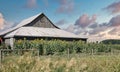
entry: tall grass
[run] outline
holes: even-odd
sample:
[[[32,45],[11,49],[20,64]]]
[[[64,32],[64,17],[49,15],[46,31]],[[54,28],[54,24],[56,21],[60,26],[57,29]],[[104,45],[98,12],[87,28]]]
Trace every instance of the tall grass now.
[[[56,56],[48,56],[34,57],[32,56],[28,53],[25,54],[25,55],[18,57],[19,56],[15,57],[17,56],[6,57],[2,63],[0,70],[0,72],[120,72],[120,55],[104,55],[100,56],[102,55],[96,56],[97,55],[93,56],[87,56],[83,57],[85,56],[80,57],[76,56],[72,57],[69,59],[64,57]]]

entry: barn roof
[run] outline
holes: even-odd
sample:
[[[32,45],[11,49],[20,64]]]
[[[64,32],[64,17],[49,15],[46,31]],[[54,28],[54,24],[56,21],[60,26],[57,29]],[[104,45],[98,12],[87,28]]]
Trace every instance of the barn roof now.
[[[18,25],[14,27],[4,31],[0,33],[0,35],[3,35],[14,30],[27,24],[31,22],[40,15],[42,15],[40,14],[42,13],[38,14],[29,18],[25,19],[18,24]]]
[[[0,36],[4,36],[4,38],[8,38],[16,36],[27,36],[31,37],[29,36],[34,37],[52,37],[67,38],[74,38],[87,39],[86,37],[83,37],[76,35],[73,33],[68,32],[58,28],[58,27],[54,25],[48,18],[49,22],[51,22],[51,24],[53,24],[53,26],[55,26],[55,28],[45,28],[39,27],[25,26],[28,24],[32,22],[38,18],[39,17],[43,15],[47,18],[43,13],[41,13],[36,15],[26,19],[22,21],[16,26],[1,33],[0,32]]]
[[[59,29],[55,28],[47,28],[33,27],[22,27],[6,35],[5,38],[7,38],[17,36],[26,36],[39,37],[54,37],[67,38],[83,38],[85,37],[81,37],[72,33]]]
[[[30,23],[36,19],[38,17],[42,15],[43,15],[47,18],[48,17],[43,14],[45,13],[40,13],[38,14],[33,16],[23,20],[24,21],[21,21],[18,25],[14,27],[4,31],[0,33],[0,36],[4,35],[19,28],[24,26]],[[56,28],[60,28],[56,26],[48,19]]]

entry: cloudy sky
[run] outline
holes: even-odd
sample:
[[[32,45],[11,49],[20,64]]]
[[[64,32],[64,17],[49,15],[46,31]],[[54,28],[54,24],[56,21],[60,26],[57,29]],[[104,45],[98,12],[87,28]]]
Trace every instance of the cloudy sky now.
[[[16,25],[22,20],[37,14],[42,12],[46,14],[54,24],[63,29],[76,34],[81,35],[93,36],[115,38],[120,38],[120,0],[0,0],[0,31],[3,31]]]

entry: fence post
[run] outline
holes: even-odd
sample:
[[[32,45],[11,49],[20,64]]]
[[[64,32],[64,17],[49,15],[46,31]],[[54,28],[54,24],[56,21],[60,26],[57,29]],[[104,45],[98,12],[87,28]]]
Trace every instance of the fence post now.
[[[68,47],[67,52],[68,50],[68,60],[70,58],[70,54],[69,56],[70,51]]]
[[[37,49],[38,53],[38,58],[39,56],[39,49]]]
[[[92,56],[94,52],[94,51],[92,48]]]
[[[0,66],[2,62],[2,50],[0,50]]]

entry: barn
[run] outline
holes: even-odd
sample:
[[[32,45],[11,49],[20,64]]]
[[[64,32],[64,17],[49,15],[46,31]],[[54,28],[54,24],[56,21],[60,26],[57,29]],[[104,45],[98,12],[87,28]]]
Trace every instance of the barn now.
[[[22,21],[16,26],[12,28],[0,33],[0,38],[2,39],[1,41],[5,42],[6,45],[10,45],[12,48],[14,44],[15,39],[16,40],[22,39],[26,38],[28,40],[41,39],[45,39],[49,40],[56,39],[64,40],[68,41],[79,40],[87,41],[87,38],[83,37],[81,37],[72,33],[65,31],[61,29],[52,23],[44,13],[39,13],[41,14],[38,14],[29,18],[26,19]]]

